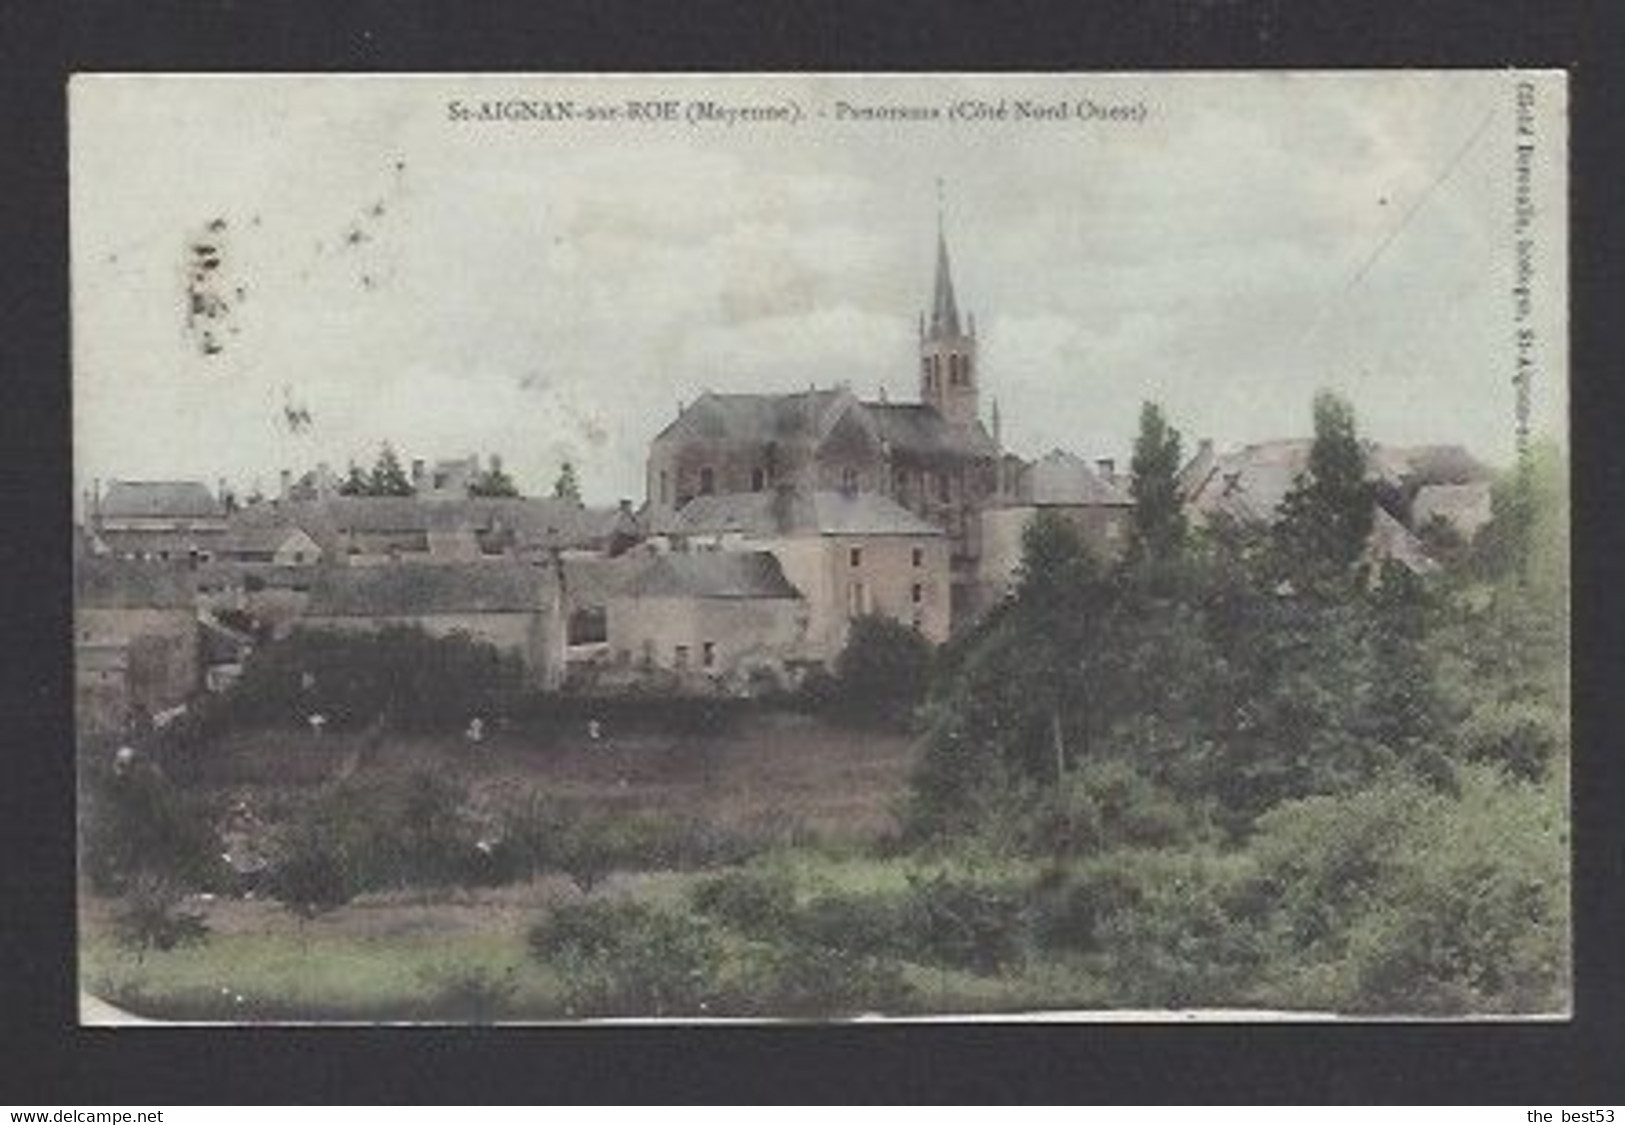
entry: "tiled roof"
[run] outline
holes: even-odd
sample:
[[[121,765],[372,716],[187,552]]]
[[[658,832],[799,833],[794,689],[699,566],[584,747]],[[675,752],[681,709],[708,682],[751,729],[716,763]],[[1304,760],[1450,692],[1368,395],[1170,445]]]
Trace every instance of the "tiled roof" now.
[[[335,497],[322,500],[256,504],[233,515],[232,526],[300,526],[328,552],[340,546],[347,533],[386,534],[469,531],[477,534],[507,530],[520,544],[564,548],[597,546],[620,529],[635,535],[637,522],[618,508],[586,508],[573,501],[548,498],[413,497]]]
[[[100,500],[101,518],[202,518],[219,517],[224,514],[221,504],[200,481],[133,481],[113,480]]]
[[[165,554],[173,558],[183,557],[194,552],[214,551],[222,537],[222,532],[193,529],[183,530],[132,529],[104,528],[97,534],[101,542],[113,556],[155,556]]]
[[[399,563],[378,566],[322,567],[314,577],[306,613],[310,616],[352,617],[357,616],[403,617],[432,614],[476,614],[537,612],[550,605],[550,581],[542,569],[524,564],[489,561],[463,564]]]
[[[629,597],[678,597],[716,599],[799,599],[801,594],[785,577],[776,558],[768,552],[740,551],[674,552],[658,556],[622,589]]]
[[[670,530],[678,534],[720,534],[731,531],[754,537],[775,537],[802,534],[845,535],[941,535],[941,530],[884,496],[875,493],[823,491],[808,493],[797,490],[780,489],[758,493],[734,493],[696,497],[677,513]]]
[[[723,394],[707,392],[690,405],[656,437],[655,441],[670,439],[732,440],[751,443],[814,444],[823,436],[843,405],[852,399],[849,391],[834,389],[781,394]]]
[[[573,607],[601,607],[609,598],[622,589],[656,560],[652,555],[628,554],[615,558],[569,558],[562,560],[566,601]]]
[[[1492,517],[1491,486],[1487,481],[1478,483],[1426,485],[1419,489],[1411,504],[1411,522],[1414,527],[1421,528],[1435,517],[1443,518],[1464,534],[1471,536]]]
[[[918,403],[891,403],[865,402],[861,406],[873,423],[880,440],[889,443],[891,450],[925,458],[940,456],[964,456],[992,458],[997,456],[997,448],[980,420],[968,427],[955,427],[931,406]]]
[[[1073,454],[1057,449],[1043,456],[1022,471],[1017,484],[1018,500],[1033,505],[1081,506],[1127,506],[1133,503],[1132,497],[1123,488],[1099,475],[1087,462]]]
[[[78,608],[131,609],[139,608],[189,610],[195,606],[195,590],[192,573],[185,567],[165,562],[86,557],[75,564],[75,603]]]

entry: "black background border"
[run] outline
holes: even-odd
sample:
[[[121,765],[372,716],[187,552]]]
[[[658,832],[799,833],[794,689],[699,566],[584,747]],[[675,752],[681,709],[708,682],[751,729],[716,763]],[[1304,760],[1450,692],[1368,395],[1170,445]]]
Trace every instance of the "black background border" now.
[[[36,3],[0,0],[0,196],[7,227],[0,285],[4,473],[6,604],[0,746],[0,1105],[149,1104],[708,1102],[1452,1103],[1577,1105],[1625,1101],[1625,912],[1620,700],[1625,695],[1620,590],[1622,464],[1620,435],[1621,175],[1617,138],[1625,47],[1615,2],[1419,0],[1377,6],[1327,0],[1173,0],[969,3],[706,0],[682,4],[591,0],[324,3],[253,0]],[[71,499],[65,89],[74,71],[1015,71],[1516,66],[1571,70],[1572,447],[1575,479],[1576,735],[1576,1019],[1554,1024],[869,1025],[852,1027],[463,1029],[78,1029],[75,1008],[69,538]]]

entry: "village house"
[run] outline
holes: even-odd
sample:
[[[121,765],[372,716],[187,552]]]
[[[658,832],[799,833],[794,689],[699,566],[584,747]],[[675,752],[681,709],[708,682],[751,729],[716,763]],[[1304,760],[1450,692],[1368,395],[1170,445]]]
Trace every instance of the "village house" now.
[[[607,646],[613,664],[609,678],[645,682],[664,676],[675,689],[744,694],[786,683],[816,658],[808,647],[809,618],[806,600],[788,580],[774,555],[766,551],[674,552],[655,556],[607,595]]]
[[[1373,532],[1368,548],[1368,560],[1378,564],[1390,559],[1418,573],[1436,568],[1416,533],[1435,513],[1446,519],[1460,518],[1457,528],[1468,539],[1488,517],[1490,471],[1459,446],[1400,447],[1366,443],[1366,476],[1374,491]],[[1308,471],[1312,439],[1304,438],[1253,443],[1231,452],[1216,454],[1210,440],[1200,442],[1196,455],[1180,470],[1179,481],[1192,525],[1200,527],[1220,515],[1245,523],[1274,523],[1282,504],[1300,477]],[[1447,489],[1457,505],[1440,505],[1438,489]],[[1481,511],[1483,522],[1473,519]]]
[[[982,576],[987,588],[986,598],[994,602],[1011,593],[1021,563],[1025,530],[1039,512],[1051,512],[1075,526],[1097,559],[1116,560],[1126,545],[1133,500],[1128,488],[1118,480],[1112,460],[1098,459],[1094,466],[1074,454],[1057,449],[1030,463],[1014,466],[1008,494],[996,505],[982,512]]]
[[[76,560],[74,617],[76,669],[76,709],[83,731],[123,731],[132,720],[149,717],[181,704],[201,686],[201,671],[196,601],[191,572],[181,564],[152,561],[87,557]]]
[[[551,689],[561,683],[564,671],[564,628],[556,568],[511,561],[498,562],[422,564],[412,563],[370,567],[321,567],[315,573],[308,601],[297,627],[304,629],[367,633],[395,625],[417,627],[434,636],[461,634],[520,656],[532,686]]]
[[[742,493],[697,497],[673,518],[667,537],[674,545],[692,551],[760,550],[770,552],[805,599],[809,618],[805,652],[813,660],[831,663],[844,645],[853,618],[869,615],[886,617],[913,628],[935,644],[947,640],[951,625],[949,539],[945,532],[886,497],[873,493],[830,491],[802,492],[792,488],[777,488],[769,493]]]
[[[86,528],[97,544],[97,549],[117,558],[154,561],[205,561],[213,557],[227,526],[224,502],[199,481],[137,481],[113,480],[104,493],[98,480],[84,498]]]

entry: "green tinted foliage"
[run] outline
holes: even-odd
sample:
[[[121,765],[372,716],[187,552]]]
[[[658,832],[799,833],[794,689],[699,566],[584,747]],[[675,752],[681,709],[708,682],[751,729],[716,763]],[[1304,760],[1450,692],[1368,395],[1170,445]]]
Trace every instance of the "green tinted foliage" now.
[[[150,948],[165,951],[202,943],[208,939],[209,928],[202,914],[181,909],[183,894],[175,884],[161,877],[143,873],[132,881],[114,918],[114,934],[120,946],[135,953],[139,962]]]
[[[474,717],[501,714],[518,693],[522,671],[517,657],[463,635],[435,637],[418,628],[390,627],[367,635],[298,630],[283,640],[255,652],[227,700],[232,716],[244,724],[303,726],[315,712],[324,716],[330,730],[363,727],[382,718],[399,728],[417,730],[460,730]]]
[[[693,892],[693,902],[697,910],[740,932],[755,935],[769,935],[781,932],[788,926],[795,907],[794,881],[781,871],[745,869],[725,873],[706,880],[698,885]]]
[[[836,659],[832,702],[840,712],[862,719],[898,726],[906,726],[925,693],[931,670],[931,646],[919,632],[887,617],[865,616],[853,619],[846,644]]]
[[[1146,402],[1142,407],[1139,432],[1133,453],[1131,491],[1134,501],[1128,555],[1134,563],[1163,562],[1175,559],[1184,548],[1188,530],[1177,476],[1183,464],[1180,433],[1170,426],[1157,403]]]
[[[104,893],[116,893],[130,887],[138,878],[147,877],[193,889],[213,889],[224,880],[219,857],[223,849],[213,823],[212,810],[204,797],[176,786],[159,767],[139,758],[117,769],[110,760],[89,764],[82,779],[80,808],[82,868],[93,888]]]
[[[718,978],[723,950],[703,920],[690,915],[669,913],[632,900],[608,901],[590,900],[556,907],[529,933],[532,952],[539,960],[559,968],[572,1012],[582,1015],[664,1016],[701,1014],[719,990]]]

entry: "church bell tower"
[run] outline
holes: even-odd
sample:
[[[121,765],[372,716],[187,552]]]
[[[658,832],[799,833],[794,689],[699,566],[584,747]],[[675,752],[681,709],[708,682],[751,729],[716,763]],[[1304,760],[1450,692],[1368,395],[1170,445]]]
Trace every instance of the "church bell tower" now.
[[[939,198],[938,221],[938,249],[932,306],[928,317],[922,315],[920,329],[920,401],[933,407],[952,425],[970,427],[978,418],[978,394],[977,346],[974,317],[962,328],[951,273],[950,261]]]

